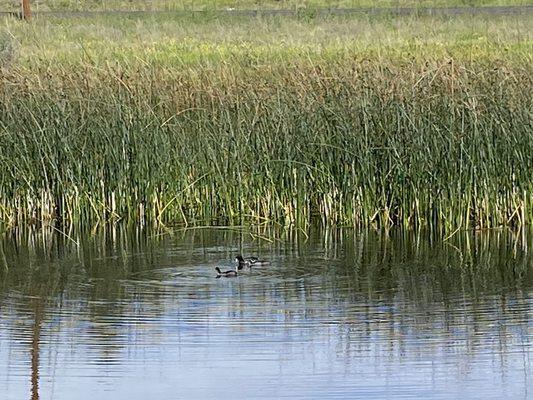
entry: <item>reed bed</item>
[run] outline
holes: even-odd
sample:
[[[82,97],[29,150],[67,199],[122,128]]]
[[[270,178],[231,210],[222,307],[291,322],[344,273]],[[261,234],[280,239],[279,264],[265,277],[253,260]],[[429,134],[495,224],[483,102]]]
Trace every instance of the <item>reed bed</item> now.
[[[56,221],[83,224],[123,220],[145,223],[180,224],[233,224],[270,222],[305,225],[317,217],[329,225],[423,226],[442,227],[447,230],[530,224],[533,219],[533,188],[532,69],[530,43],[514,48],[510,46],[432,49],[382,48],[354,51],[345,47],[268,49],[243,46],[208,47],[180,53],[180,60],[160,59],[156,52],[149,58],[117,58],[112,62],[92,59],[90,53],[76,62],[38,60],[4,69],[0,80],[0,217],[8,226]]]

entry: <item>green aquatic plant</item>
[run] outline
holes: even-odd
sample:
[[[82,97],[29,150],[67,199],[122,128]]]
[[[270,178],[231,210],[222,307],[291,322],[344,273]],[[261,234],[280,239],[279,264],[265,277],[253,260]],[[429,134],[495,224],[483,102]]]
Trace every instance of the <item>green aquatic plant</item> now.
[[[272,220],[284,223],[305,223],[315,216],[327,223],[344,224],[376,223],[383,226],[445,223],[448,227],[482,227],[531,222],[533,138],[531,129],[530,66],[458,61],[450,58],[416,61],[389,61],[378,58],[336,62],[299,60],[285,65],[253,65],[244,57],[234,63],[176,71],[171,68],[148,66],[95,68],[89,65],[60,69],[54,66],[29,74],[4,75],[0,114],[3,146],[0,151],[2,218],[7,221],[65,219],[70,221],[131,219],[184,223],[203,223],[216,220],[235,224],[245,220]]]
[[[60,222],[87,224],[122,220],[168,224],[229,224],[274,222],[301,225],[318,218],[325,224],[392,226],[442,226],[451,233],[459,229],[531,224],[533,154],[531,45],[527,38],[527,18],[514,21],[512,30],[507,19],[496,20],[497,40],[491,39],[482,19],[470,21],[477,35],[447,19],[408,19],[403,21],[375,20],[386,32],[372,45],[372,21],[338,19],[308,22],[258,19],[245,24],[216,21],[187,22],[177,28],[167,20],[155,25],[147,21],[43,22],[10,26],[22,43],[19,62],[0,75],[0,219],[7,225]],[[317,32],[326,32],[317,45],[309,44]],[[359,43],[351,38],[354,28],[361,31]],[[228,32],[229,41],[220,40],[220,32]],[[298,30],[289,29],[288,23],[298,24]],[[267,41],[282,36],[284,42]]]

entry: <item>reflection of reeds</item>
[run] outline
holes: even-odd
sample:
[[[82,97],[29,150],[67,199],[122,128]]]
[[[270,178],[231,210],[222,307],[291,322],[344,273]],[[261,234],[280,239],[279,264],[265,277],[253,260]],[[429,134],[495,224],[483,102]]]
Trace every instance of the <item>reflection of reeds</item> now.
[[[79,246],[51,229],[31,232],[19,230],[2,243],[10,269],[0,276],[0,306],[6,313],[27,314],[28,306],[24,300],[15,302],[12,307],[2,307],[10,298],[9,293],[15,292],[17,299],[28,299],[35,317],[29,322],[22,318],[7,318],[1,329],[19,331],[31,338],[32,395],[38,391],[40,337],[44,312],[66,321],[54,326],[48,323],[42,325],[45,336],[58,335],[66,340],[47,340],[42,355],[64,350],[65,341],[69,350],[102,365],[119,364],[133,355],[131,351],[121,351],[134,343],[137,349],[145,342],[174,341],[176,347],[189,343],[191,336],[216,340],[229,334],[275,335],[283,331],[282,343],[292,344],[306,337],[306,350],[327,345],[331,353],[356,366],[362,357],[375,357],[401,363],[421,358],[431,358],[436,369],[449,361],[463,375],[476,363],[480,354],[498,354],[501,371],[509,371],[518,351],[527,351],[527,343],[531,257],[527,250],[533,236],[526,231],[516,234],[507,230],[491,230],[481,233],[459,232],[445,242],[425,232],[391,231],[384,233],[374,231],[360,232],[350,229],[310,229],[302,241],[297,233],[275,228],[265,228],[259,234],[279,238],[271,241],[253,240],[248,231],[193,229],[181,231],[169,241],[166,235],[153,235],[137,230],[120,229],[120,224],[92,235],[73,232],[72,237],[80,238]],[[207,262],[222,259],[225,252],[242,245],[246,248],[255,247],[258,253],[271,255],[274,262],[258,281],[251,274],[227,292],[220,292]],[[175,277],[164,283],[154,271],[179,262],[182,269],[204,266],[209,279]],[[177,328],[166,332],[162,326],[166,324]],[[217,329],[206,329],[212,321]]]
[[[385,233],[347,229],[324,229],[316,227],[309,229],[303,238],[298,229],[287,230],[272,226],[259,228],[252,231],[248,229],[198,229],[180,230],[174,235],[155,235],[150,231],[128,228],[122,225],[104,227],[90,235],[76,230],[70,234],[79,240],[79,246],[50,228],[39,230],[18,229],[0,242],[6,268],[0,276],[5,288],[14,287],[31,294],[52,296],[65,290],[70,280],[94,280],[94,293],[99,297],[116,299],[123,295],[121,285],[122,279],[137,279],[154,269],[174,264],[178,260],[186,265],[205,264],[206,248],[219,249],[215,256],[216,261],[229,260],[244,249],[274,260],[275,271],[290,279],[320,275],[332,285],[349,285],[355,293],[385,293],[394,287],[396,295],[418,299],[417,304],[423,305],[438,300],[446,301],[446,296],[460,291],[497,293],[500,287],[506,290],[526,290],[531,281],[532,258],[529,252],[533,235],[527,230],[515,233],[508,230],[489,230],[485,232],[460,232],[445,241],[430,232],[422,231],[415,232],[395,230]],[[180,251],[167,256],[168,246],[173,250],[175,245]],[[272,240],[257,239],[269,236]]]
[[[40,361],[39,363],[40,355],[41,327],[44,315],[43,304],[44,304],[44,300],[40,298],[33,299],[34,305],[34,321],[32,329],[31,352],[31,400],[39,400],[39,375]]]

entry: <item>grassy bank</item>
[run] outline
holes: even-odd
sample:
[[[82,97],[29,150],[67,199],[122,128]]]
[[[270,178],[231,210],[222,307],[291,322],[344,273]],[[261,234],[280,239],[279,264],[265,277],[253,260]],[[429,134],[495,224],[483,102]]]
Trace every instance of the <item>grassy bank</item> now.
[[[122,10],[129,11],[133,10],[190,11],[235,10],[246,10],[255,9],[260,10],[293,9],[311,10],[319,8],[385,8],[408,7],[422,8],[429,7],[470,7],[526,5],[531,4],[526,0],[153,0],[149,1],[141,0],[111,0],[107,1],[95,0],[43,0],[39,1],[31,1],[33,11],[77,11],[84,10],[91,11]],[[11,11],[19,8],[19,2],[8,0],[0,0],[0,11]]]
[[[449,229],[532,223],[533,165],[531,25],[529,17],[504,17],[495,19],[389,18],[280,19],[186,20],[177,25],[173,19],[120,19],[39,21],[32,25],[9,22],[4,26],[12,40],[12,52],[5,51],[0,87],[0,219],[11,225],[57,219],[85,223],[122,219],[194,224],[277,221],[304,224],[316,216],[333,224],[439,225]]]

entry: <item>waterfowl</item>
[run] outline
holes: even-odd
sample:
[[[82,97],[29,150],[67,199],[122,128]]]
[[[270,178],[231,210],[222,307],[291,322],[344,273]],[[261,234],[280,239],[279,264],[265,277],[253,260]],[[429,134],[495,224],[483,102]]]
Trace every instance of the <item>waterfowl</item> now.
[[[215,267],[215,269],[218,275],[217,274],[216,278],[227,277],[236,277],[238,274],[236,270],[221,271],[219,267]]]
[[[235,259],[235,260],[238,264],[238,270],[240,270],[246,266],[251,267],[253,266],[268,265],[270,264],[269,261],[263,260],[258,259],[260,258],[254,257],[243,258],[242,255],[237,255]]]

